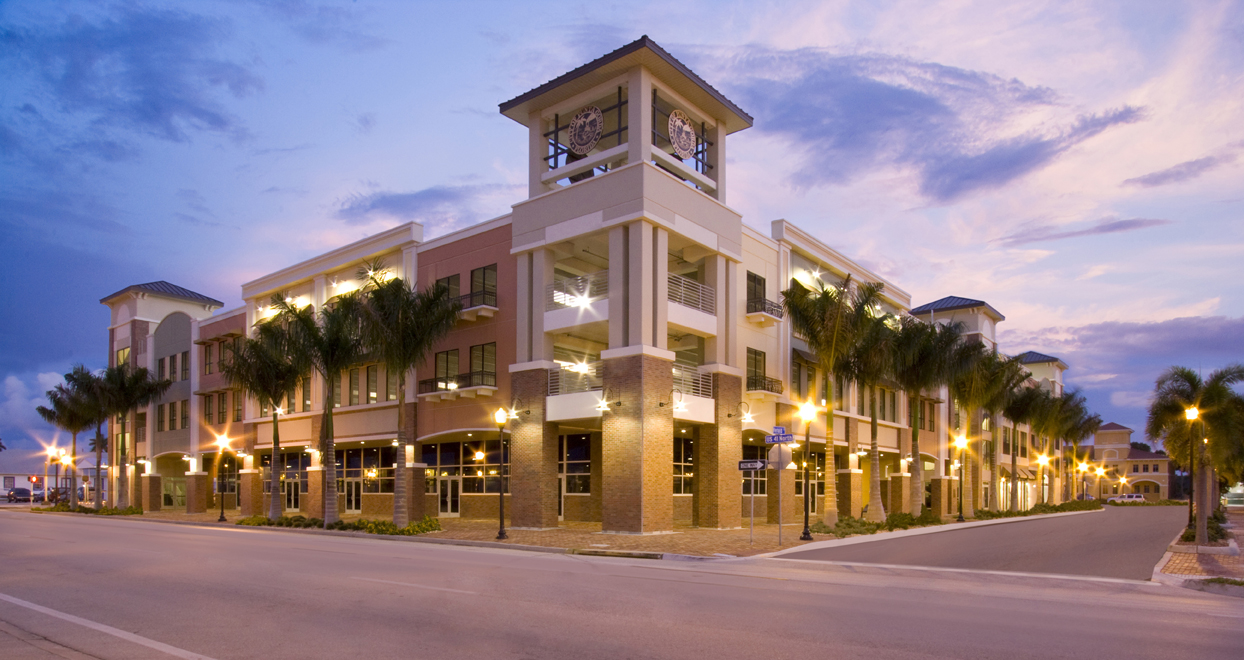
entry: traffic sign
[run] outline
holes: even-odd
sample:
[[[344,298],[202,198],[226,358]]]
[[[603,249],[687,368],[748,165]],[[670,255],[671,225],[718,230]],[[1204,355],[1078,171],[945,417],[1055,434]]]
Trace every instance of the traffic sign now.
[[[789,443],[794,442],[794,435],[790,434],[781,434],[779,435],[766,435],[765,440],[767,444],[772,444]]]
[[[773,435],[781,435],[786,434],[786,430],[784,426],[775,426],[773,429]]]
[[[739,467],[738,469],[742,471],[749,471],[766,469],[767,461],[763,460],[743,460],[738,463]]]

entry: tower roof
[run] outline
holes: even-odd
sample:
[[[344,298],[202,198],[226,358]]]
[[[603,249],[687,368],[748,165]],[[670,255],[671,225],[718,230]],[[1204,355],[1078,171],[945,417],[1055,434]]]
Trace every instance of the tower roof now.
[[[182,287],[170,283],[166,281],[156,281],[148,283],[132,285],[101,299],[101,304],[106,304],[111,300],[128,293],[135,292],[141,292],[167,298],[189,301],[194,303],[218,307],[223,307],[223,303],[217,300]]]
[[[982,307],[986,309],[987,313],[994,317],[999,321],[1006,320],[1004,316],[985,301],[955,296],[948,296],[943,298],[909,310],[913,316],[920,316],[938,312],[945,312]]]
[[[636,65],[644,65],[666,84],[674,84],[678,92],[725,124],[728,134],[753,126],[753,118],[644,34],[644,36],[620,48],[499,105],[502,114],[526,126],[532,108],[545,108],[614,78]],[[676,85],[680,81],[687,84]]]

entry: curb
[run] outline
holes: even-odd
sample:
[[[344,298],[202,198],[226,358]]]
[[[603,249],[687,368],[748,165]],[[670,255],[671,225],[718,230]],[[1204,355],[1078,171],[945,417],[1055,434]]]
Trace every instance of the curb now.
[[[995,525],[1032,521],[1103,512],[1105,508],[1093,510],[1066,512],[1028,516],[1019,516],[999,519],[958,523],[948,523],[941,525],[855,536],[849,538],[818,541],[770,553],[755,555],[755,557],[780,558],[787,554],[825,548],[839,547],[935,533],[956,531],[965,529]]]
[[[1224,547],[1214,546],[1177,545],[1182,534],[1174,540],[1168,547],[1168,551],[1174,553],[1215,555],[1238,556],[1240,553],[1236,540],[1233,538],[1228,539],[1228,545]]]

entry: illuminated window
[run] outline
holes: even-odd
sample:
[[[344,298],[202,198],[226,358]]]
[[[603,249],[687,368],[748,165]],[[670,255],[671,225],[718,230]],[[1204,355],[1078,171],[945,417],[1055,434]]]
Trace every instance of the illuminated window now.
[[[181,353],[181,380],[188,380],[190,377],[190,355],[188,350]]]
[[[212,374],[214,366],[213,355],[213,350],[214,348],[212,344],[206,344],[203,346],[204,364],[204,374]]]
[[[116,360],[114,366],[121,366],[129,363],[130,353],[130,347],[126,347],[117,350],[115,356]]]
[[[366,378],[367,396],[366,400],[369,405],[378,402],[378,383],[379,369],[378,365],[371,365],[366,368]]]
[[[359,404],[360,400],[359,394],[360,392],[360,372],[358,368],[349,370],[349,394],[348,405],[355,406]]]
[[[767,482],[765,470],[757,470],[753,471],[743,471],[742,495],[751,495],[754,491],[755,495],[765,495]],[[742,460],[767,460],[767,447],[755,445],[743,445]]]
[[[210,425],[214,423],[214,410],[215,412],[213,396],[211,394],[203,396],[203,402],[204,422]]]
[[[180,428],[184,429],[189,427],[189,417],[190,413],[189,408],[189,400],[182,400],[181,405]]]
[[[694,442],[690,434],[679,434],[673,440],[673,495],[693,495],[694,481]]]
[[[572,434],[559,437],[559,457],[558,473],[564,476],[564,492],[568,494],[587,494],[591,492],[590,476],[591,466],[591,434]]]

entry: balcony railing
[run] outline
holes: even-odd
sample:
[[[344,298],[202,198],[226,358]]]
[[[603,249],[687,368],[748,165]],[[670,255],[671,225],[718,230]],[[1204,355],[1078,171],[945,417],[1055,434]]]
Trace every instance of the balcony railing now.
[[[698,368],[675,364],[673,368],[673,387],[685,396],[693,396],[713,398],[713,382],[711,373],[700,373]]]
[[[482,290],[484,291],[476,291],[460,296],[456,299],[460,302],[464,310],[484,306],[497,307],[497,296],[496,291]]]
[[[747,391],[763,391],[781,395],[784,389],[782,382],[778,379],[759,375],[752,375],[747,377]]]
[[[683,276],[672,273],[668,273],[668,300],[715,316],[715,288],[702,284]]]
[[[602,366],[601,362],[597,362],[548,370],[548,396],[581,392],[598,391],[602,390]]]
[[[784,311],[781,304],[762,298],[754,298],[748,300],[746,306],[746,314],[760,313],[764,313],[779,319],[784,318]]]
[[[496,387],[496,372],[476,371],[450,376],[422,380],[418,382],[417,394],[429,394],[437,392],[444,392],[477,387]]]
[[[546,287],[546,311],[550,311],[575,306],[585,306],[592,301],[609,296],[608,271],[602,271],[589,275],[573,278],[557,279]]]

